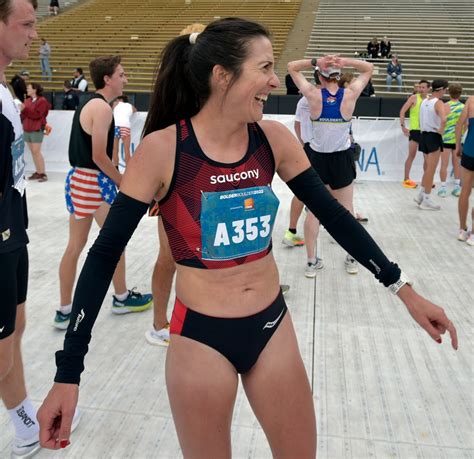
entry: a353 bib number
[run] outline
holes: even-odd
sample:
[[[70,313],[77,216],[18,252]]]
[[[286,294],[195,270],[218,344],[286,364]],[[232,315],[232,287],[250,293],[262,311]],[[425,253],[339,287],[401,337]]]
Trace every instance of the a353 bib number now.
[[[202,193],[201,204],[201,224],[202,258],[206,260],[229,260],[261,252],[269,246],[279,202],[269,185],[232,191]]]

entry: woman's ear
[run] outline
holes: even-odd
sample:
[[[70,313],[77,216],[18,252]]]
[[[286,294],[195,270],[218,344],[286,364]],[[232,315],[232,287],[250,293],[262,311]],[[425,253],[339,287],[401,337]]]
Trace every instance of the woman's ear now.
[[[224,67],[218,64],[217,64],[213,67],[212,74],[212,79],[215,85],[220,88],[224,89],[228,89],[227,88],[231,80],[231,75],[229,71],[224,68]]]

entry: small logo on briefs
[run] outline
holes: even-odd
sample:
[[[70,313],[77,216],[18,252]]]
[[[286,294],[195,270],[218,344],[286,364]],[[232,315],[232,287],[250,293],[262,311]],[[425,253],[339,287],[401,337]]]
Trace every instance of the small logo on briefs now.
[[[275,320],[271,322],[267,322],[264,326],[262,330],[266,329],[267,328],[273,328],[277,323],[282,316],[285,310],[284,308],[279,315]]]
[[[7,241],[10,238],[11,234],[10,229],[8,229],[6,230],[1,233],[2,239],[3,242]]]

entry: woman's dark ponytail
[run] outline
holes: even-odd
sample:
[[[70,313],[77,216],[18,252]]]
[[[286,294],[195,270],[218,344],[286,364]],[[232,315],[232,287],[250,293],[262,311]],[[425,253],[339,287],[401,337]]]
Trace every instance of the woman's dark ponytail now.
[[[269,32],[265,27],[257,23],[238,18],[227,18],[217,20],[209,24],[197,37],[193,45],[188,34],[180,36],[169,42],[163,51],[161,61],[152,96],[150,108],[144,127],[143,135],[165,128],[184,118],[189,118],[197,114],[210,97],[211,91],[211,75],[215,65],[220,65],[232,74],[231,85],[240,75],[242,66],[247,56],[248,46],[251,41],[258,37],[269,37]]]

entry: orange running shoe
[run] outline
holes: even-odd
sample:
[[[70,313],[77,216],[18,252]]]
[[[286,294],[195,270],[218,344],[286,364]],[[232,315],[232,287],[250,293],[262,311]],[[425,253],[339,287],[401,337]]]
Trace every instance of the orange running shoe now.
[[[403,187],[413,189],[417,187],[417,183],[409,179],[405,180],[404,180],[402,184],[403,184]]]

